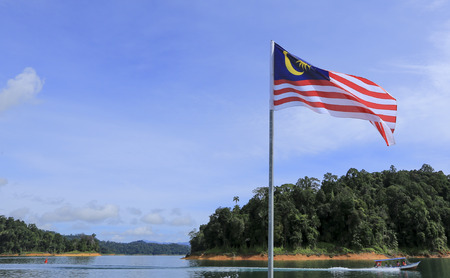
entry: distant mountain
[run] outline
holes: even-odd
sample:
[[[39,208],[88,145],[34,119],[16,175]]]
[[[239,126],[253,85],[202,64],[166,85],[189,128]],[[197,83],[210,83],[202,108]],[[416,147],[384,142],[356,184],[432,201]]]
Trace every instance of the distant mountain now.
[[[128,243],[120,243],[108,241],[100,241],[100,253],[105,254],[114,254],[137,255],[187,255],[190,251],[190,246],[186,245],[179,244],[173,243],[166,243],[166,244],[144,241],[145,240],[141,240]]]
[[[190,246],[190,243],[188,242],[161,242],[153,241],[145,240],[141,240],[147,243],[163,244],[174,244],[183,245]]]

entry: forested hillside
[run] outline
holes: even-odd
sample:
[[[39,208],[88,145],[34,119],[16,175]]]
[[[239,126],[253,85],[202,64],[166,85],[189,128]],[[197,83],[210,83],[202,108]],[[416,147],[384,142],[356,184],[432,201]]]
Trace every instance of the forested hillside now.
[[[0,254],[20,254],[28,252],[62,253],[69,252],[98,252],[99,250],[98,240],[95,238],[96,234],[90,235],[86,235],[82,234],[78,235],[65,236],[51,231],[45,231],[37,228],[35,224],[27,224],[20,220],[16,220],[11,217],[6,218],[5,216],[0,215]]]
[[[114,254],[137,255],[185,255],[190,252],[190,247],[186,245],[175,244],[175,243],[170,244],[148,243],[141,240],[128,243],[120,243],[108,241],[100,241],[100,250],[102,254]]]
[[[430,165],[424,164],[420,170],[397,171],[393,165],[389,170],[371,173],[363,170],[349,169],[346,175],[338,177],[330,173],[325,174],[321,183],[318,179],[306,177],[299,179],[296,184],[285,184],[274,188],[274,243],[276,248],[291,251],[310,249],[352,251],[372,251],[387,253],[400,251],[421,252],[443,252],[449,250],[450,222],[450,177],[441,172],[435,172]],[[193,254],[212,250],[219,251],[248,252],[252,250],[267,250],[268,212],[268,187],[261,187],[254,190],[254,195],[249,202],[241,207],[237,205],[232,209],[227,207],[220,207],[211,215],[208,223],[191,232],[191,249]]]
[[[184,255],[190,252],[190,247],[186,245],[174,244],[169,244],[147,243],[143,241],[138,241],[127,243],[120,243],[108,241],[99,241],[95,234],[89,235],[80,234],[78,235],[62,235],[55,232],[38,229],[35,224],[27,224],[20,220],[16,220],[11,217],[0,216],[0,254],[6,254],[43,253],[48,253],[57,254],[71,252],[84,252],[108,254],[151,255]]]

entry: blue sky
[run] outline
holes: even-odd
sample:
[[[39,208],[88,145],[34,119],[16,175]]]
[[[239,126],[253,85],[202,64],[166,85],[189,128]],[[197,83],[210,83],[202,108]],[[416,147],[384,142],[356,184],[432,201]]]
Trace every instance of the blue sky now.
[[[448,0],[350,1],[150,1],[112,1],[0,0],[0,193],[0,215],[11,216],[63,234],[96,233],[99,239],[126,242],[143,239],[165,242],[186,242],[190,231],[206,223],[217,207],[233,207],[233,196],[239,196],[241,206],[253,196],[252,189],[268,185],[269,68],[270,41],[273,40],[292,53],[321,68],[365,77],[381,85],[398,100],[398,113],[395,146],[387,147],[375,128],[367,121],[335,118],[315,113],[305,108],[295,107],[275,112],[274,184],[293,183],[303,176],[322,178],[327,171],[341,177],[351,168],[372,172],[386,170],[393,164],[398,170],[419,169],[425,163],[450,175],[450,127],[450,22],[448,15],[450,4]]]

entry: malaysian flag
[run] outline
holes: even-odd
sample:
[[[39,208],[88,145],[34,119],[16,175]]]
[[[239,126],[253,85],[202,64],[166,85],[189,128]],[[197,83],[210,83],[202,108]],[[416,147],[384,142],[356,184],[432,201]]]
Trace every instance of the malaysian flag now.
[[[361,77],[320,69],[301,59],[291,54],[274,42],[272,57],[273,57],[273,93],[271,97],[271,109],[278,110],[293,106],[305,106],[318,113],[326,113],[336,117],[361,119],[370,121],[375,126],[389,146],[395,144],[393,133],[395,129],[397,108],[396,99],[380,86],[371,81]]]

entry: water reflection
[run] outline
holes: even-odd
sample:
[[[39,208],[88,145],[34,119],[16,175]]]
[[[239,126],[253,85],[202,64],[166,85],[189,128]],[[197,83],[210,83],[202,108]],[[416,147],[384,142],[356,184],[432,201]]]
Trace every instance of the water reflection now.
[[[370,261],[280,261],[276,261],[274,271],[277,278],[335,278],[359,278],[363,277],[386,278],[422,278],[421,272],[416,271],[401,271],[395,268],[382,270],[373,268]],[[267,277],[267,262],[261,261],[187,261],[190,267],[193,271],[189,277],[195,278],[204,277],[245,277]]]
[[[143,278],[149,277],[180,278],[258,278],[267,277],[267,261],[205,261],[183,260],[175,256],[103,256],[101,257],[48,257],[48,264],[44,264],[45,257],[0,257],[0,277],[5,278],[27,277],[48,278],[72,277],[77,278]],[[450,273],[450,259],[424,259],[420,265],[418,271],[400,271],[396,269],[373,269],[371,261],[275,261],[275,278],[432,278],[443,278]]]
[[[58,264],[62,264],[81,265],[88,265],[93,263],[96,259],[96,257],[77,257],[73,256],[75,257],[48,257],[48,264],[56,263]]]

